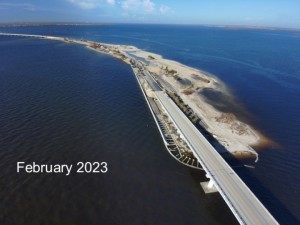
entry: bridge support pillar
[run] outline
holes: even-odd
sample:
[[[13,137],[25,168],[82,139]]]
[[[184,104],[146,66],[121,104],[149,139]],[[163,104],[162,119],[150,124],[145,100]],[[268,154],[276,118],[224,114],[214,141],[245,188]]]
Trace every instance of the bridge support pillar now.
[[[218,191],[214,185],[214,183],[212,179],[208,180],[210,181],[204,182],[200,182],[200,184],[206,194],[218,192]]]
[[[208,188],[212,188],[214,183],[213,182],[211,179],[210,180],[207,185]]]

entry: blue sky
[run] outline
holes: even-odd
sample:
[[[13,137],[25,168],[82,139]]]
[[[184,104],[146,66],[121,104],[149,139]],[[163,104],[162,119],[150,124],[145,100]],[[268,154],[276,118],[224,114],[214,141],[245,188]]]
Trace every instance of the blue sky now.
[[[26,0],[22,1],[18,0],[0,0],[0,22],[58,22],[102,22],[125,23],[156,23],[179,24],[196,24],[219,25],[245,25],[262,26],[285,27],[300,28],[300,0],[208,0],[204,1],[200,0],[110,0]]]

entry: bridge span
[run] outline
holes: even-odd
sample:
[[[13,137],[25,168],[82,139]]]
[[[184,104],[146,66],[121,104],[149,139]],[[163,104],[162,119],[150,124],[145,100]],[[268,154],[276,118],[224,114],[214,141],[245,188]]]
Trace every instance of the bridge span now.
[[[235,172],[219,154],[216,150],[197,129],[192,123],[171,99],[167,95],[164,91],[155,91],[155,95],[172,121],[175,125],[182,136],[182,137],[187,143],[197,159],[198,159],[206,173],[206,175],[210,180],[208,186],[210,187],[215,186],[239,222],[241,224],[250,225],[266,225],[279,224],[264,206],[251,191]]]
[[[143,68],[142,64],[137,63],[137,59],[130,57],[134,59],[135,63],[139,65],[143,72],[147,81],[151,87],[158,101],[167,115],[174,124],[181,136],[186,142],[206,173],[206,177],[210,179],[208,184],[208,188],[216,188],[223,198],[241,225],[272,225],[279,224],[275,219],[259,200],[234,171],[202,134],[186,116],[167,94],[162,90],[148,71]]]

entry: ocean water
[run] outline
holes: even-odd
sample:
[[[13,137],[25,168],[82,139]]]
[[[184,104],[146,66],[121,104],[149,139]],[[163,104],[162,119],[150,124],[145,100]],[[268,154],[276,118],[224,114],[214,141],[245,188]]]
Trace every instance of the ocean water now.
[[[236,224],[235,219],[219,194],[204,195],[198,182],[205,179],[203,173],[187,169],[173,160],[166,151],[130,68],[126,64],[107,56],[93,52],[81,46],[24,38],[14,38],[0,37],[0,124],[0,144],[0,183],[2,188],[0,192],[0,219],[5,224],[83,224],[180,224],[210,224]],[[274,147],[259,149],[259,162],[255,164],[252,159],[240,162],[254,165],[255,169],[235,167],[236,171],[281,224],[299,224],[300,180],[299,174],[300,170],[300,31],[258,30],[231,29],[193,26],[139,25],[109,25],[104,26],[57,26],[0,28],[0,32],[40,34],[87,39],[109,43],[134,45],[142,49],[156,53],[214,75],[226,83],[241,104],[251,115],[249,122],[278,144]],[[97,160],[109,162],[109,173],[98,175],[72,175],[68,177],[61,175],[16,175],[16,161],[65,162]]]

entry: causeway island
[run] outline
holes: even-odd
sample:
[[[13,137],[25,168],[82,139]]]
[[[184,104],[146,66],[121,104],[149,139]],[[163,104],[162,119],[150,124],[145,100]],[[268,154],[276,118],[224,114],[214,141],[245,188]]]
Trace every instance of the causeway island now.
[[[79,40],[68,38],[38,35],[0,33],[0,35],[28,37],[60,41],[67,43],[79,44],[87,47],[90,49],[113,56],[134,67],[138,66],[142,71],[146,71],[149,75],[173,100],[190,119],[194,124],[199,125],[206,131],[216,139],[215,146],[218,151],[223,154],[229,153],[238,157],[255,157],[258,161],[258,154],[252,147],[267,143],[268,139],[246,122],[239,120],[237,115],[231,113],[223,112],[209,102],[204,92],[210,92],[217,95],[220,101],[224,100],[233,104],[237,104],[233,95],[226,85],[219,79],[212,75],[200,70],[187,66],[175,61],[165,59],[160,55],[142,50],[134,46],[122,45],[117,45],[102,43],[85,40]],[[153,88],[147,81],[146,77],[138,76],[142,87],[148,97],[154,99]],[[184,151],[189,152],[188,147]],[[137,70],[134,71],[137,76]]]

